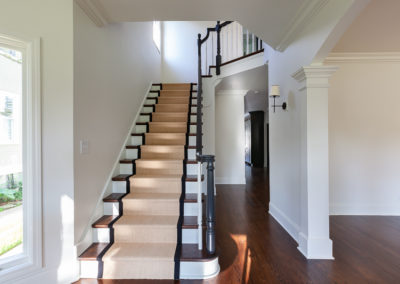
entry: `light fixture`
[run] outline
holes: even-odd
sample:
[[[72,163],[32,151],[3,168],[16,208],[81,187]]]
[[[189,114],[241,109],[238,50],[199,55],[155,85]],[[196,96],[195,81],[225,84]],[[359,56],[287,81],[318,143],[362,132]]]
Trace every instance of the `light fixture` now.
[[[287,106],[287,103],[285,102],[284,101],[282,105],[276,105],[275,103],[275,99],[279,97],[280,97],[280,86],[278,85],[272,85],[270,91],[270,97],[272,97],[274,101],[273,105],[272,106],[275,113],[275,108],[278,107],[282,107],[283,110],[286,110]]]

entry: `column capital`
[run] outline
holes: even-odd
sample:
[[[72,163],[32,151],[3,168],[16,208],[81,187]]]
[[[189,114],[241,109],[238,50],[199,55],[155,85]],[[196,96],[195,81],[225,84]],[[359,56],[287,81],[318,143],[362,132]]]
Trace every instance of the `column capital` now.
[[[336,71],[339,68],[335,66],[328,66],[322,65],[320,66],[306,66],[302,67],[294,73],[291,76],[295,79],[301,84],[300,91],[309,88],[329,88],[328,80]]]

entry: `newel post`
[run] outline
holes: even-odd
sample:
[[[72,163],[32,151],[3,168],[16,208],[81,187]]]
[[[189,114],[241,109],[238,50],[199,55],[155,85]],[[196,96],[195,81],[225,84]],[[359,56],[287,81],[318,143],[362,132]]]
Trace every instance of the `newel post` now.
[[[214,168],[215,156],[211,155],[202,155],[202,161],[207,163],[207,191],[206,214],[206,222],[207,226],[206,235],[206,244],[207,252],[214,255],[216,246],[215,241],[215,206],[214,183]]]

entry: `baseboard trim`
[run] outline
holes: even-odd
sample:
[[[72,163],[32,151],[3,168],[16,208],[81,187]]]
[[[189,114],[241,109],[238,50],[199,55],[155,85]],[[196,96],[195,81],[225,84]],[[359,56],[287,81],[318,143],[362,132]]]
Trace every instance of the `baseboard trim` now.
[[[300,232],[299,235],[299,242],[298,250],[308,259],[318,259],[333,260],[332,251],[332,241],[328,238],[308,238],[304,233]]]
[[[369,216],[400,216],[400,204],[392,204],[388,205],[384,204],[379,205],[363,204],[330,204],[330,215],[356,215],[364,216],[362,215]]]
[[[300,227],[293,222],[290,218],[279,209],[271,202],[269,204],[269,214],[281,225],[296,242],[299,243],[298,239],[299,235]]]

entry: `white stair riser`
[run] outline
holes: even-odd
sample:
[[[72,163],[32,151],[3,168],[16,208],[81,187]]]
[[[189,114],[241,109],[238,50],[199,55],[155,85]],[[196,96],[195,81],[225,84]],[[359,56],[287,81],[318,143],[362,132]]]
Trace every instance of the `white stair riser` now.
[[[187,164],[187,174],[190,175],[197,175],[198,170],[196,169],[198,169],[198,165],[196,164]]]
[[[102,242],[106,243],[110,242],[110,229],[108,228],[93,228],[93,242]],[[198,230],[196,229],[182,229],[182,242],[185,244],[195,244],[197,243],[198,235]]]
[[[142,112],[151,113],[153,112],[153,107],[143,107]]]
[[[125,152],[125,158],[128,159],[137,159],[138,157],[138,149],[126,149]]]
[[[127,185],[125,181],[112,181],[112,192],[115,193],[126,193],[127,191]]]
[[[193,160],[196,159],[196,149],[188,149],[188,158],[189,160]]]
[[[136,125],[135,128],[135,133],[146,133],[147,129],[147,126],[145,125]]]
[[[155,98],[148,97],[145,102],[145,104],[156,104],[157,102]]]
[[[196,113],[197,111],[197,107],[191,107],[191,112]]]
[[[110,232],[109,228],[94,228],[92,229],[93,235],[93,242],[106,243],[110,242]]]
[[[143,143],[143,136],[131,136],[131,145],[142,145]]]
[[[150,122],[150,116],[148,115],[140,115],[138,121],[139,122]]]
[[[190,262],[186,261],[184,261],[180,262],[180,279],[207,279],[215,277],[218,273],[219,273],[220,269],[218,262],[218,258],[215,259],[211,261]]]
[[[122,163],[119,164],[120,170],[120,174],[132,174],[133,172],[133,165],[131,164],[120,164]]]
[[[117,202],[104,202],[103,204],[104,208],[103,211],[104,215],[119,215],[119,203]],[[198,204],[196,203],[184,203],[184,216],[197,216],[198,208]]]
[[[99,265],[98,261],[94,260],[86,261],[82,261],[81,259],[80,264],[80,277],[83,278],[97,278],[98,276],[98,271]]]

